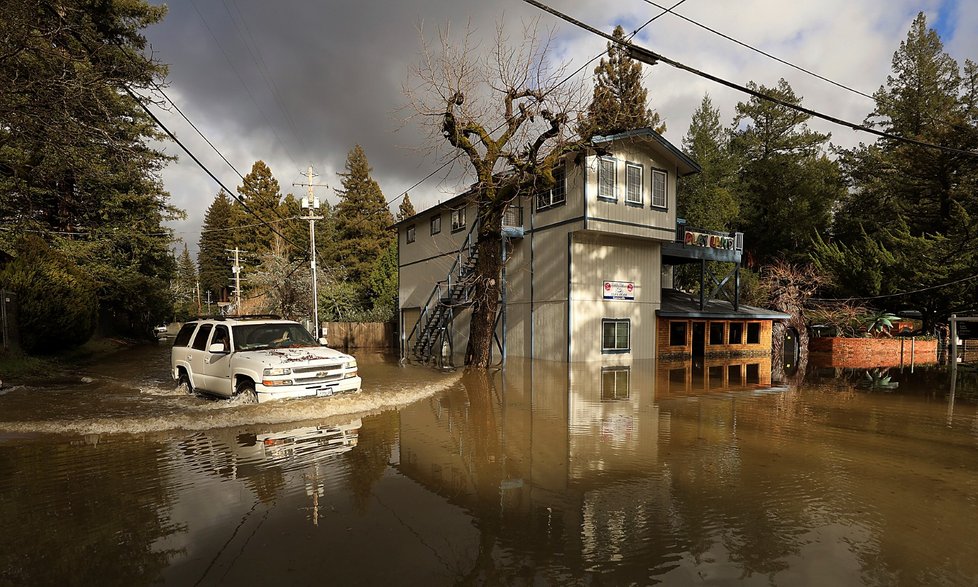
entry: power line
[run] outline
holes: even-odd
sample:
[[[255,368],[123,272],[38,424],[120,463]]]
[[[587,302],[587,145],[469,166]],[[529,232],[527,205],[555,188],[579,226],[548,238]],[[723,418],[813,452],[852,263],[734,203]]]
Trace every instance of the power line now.
[[[397,196],[387,202],[388,206],[406,195],[412,190],[416,188],[454,162],[462,156],[463,152],[458,152],[456,155],[428,174]],[[547,93],[552,92],[571,79],[572,79],[592,63],[607,53],[605,51],[601,51],[550,88]],[[651,23],[685,2],[687,0],[679,0],[670,8],[653,17],[629,34],[628,39],[632,38]],[[505,122],[494,128],[492,132],[496,132],[506,124]]]
[[[651,65],[661,62],[738,91],[798,112],[858,131],[862,131],[886,139],[955,154],[978,157],[978,152],[969,151],[925,142],[878,130],[864,125],[851,122],[782,100],[697,69],[642,47],[629,43],[624,43],[605,33],[585,23],[535,0],[523,0],[523,1],[572,24],[625,47],[633,58]]]
[[[823,76],[800,66],[794,64],[739,40],[673,11],[676,6],[669,8],[664,7],[652,0],[643,0],[644,2],[671,14],[683,20],[721,37],[790,67],[848,91],[861,96],[874,100],[876,99],[871,95]]]
[[[278,134],[278,132],[256,100],[249,86],[245,82],[241,74],[231,59],[230,56],[205,18],[196,5],[196,0],[191,0],[191,4],[199,17],[215,42],[221,50],[226,61],[244,88],[250,99],[269,127],[293,164],[297,168],[296,160],[287,145]]]
[[[942,284],[899,293],[887,294],[872,296],[859,297],[837,298],[809,298],[813,301],[833,302],[846,301],[872,300],[906,296],[921,293],[946,287],[973,280],[978,278],[978,274],[970,276]]]

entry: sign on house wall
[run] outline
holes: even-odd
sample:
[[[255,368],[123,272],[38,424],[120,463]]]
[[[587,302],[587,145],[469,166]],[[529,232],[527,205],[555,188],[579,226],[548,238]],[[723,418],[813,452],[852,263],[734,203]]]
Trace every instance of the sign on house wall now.
[[[634,300],[634,295],[635,287],[634,282],[612,281],[603,281],[603,299],[608,300]]]
[[[734,250],[734,237],[689,231],[685,231],[684,244],[726,250]]]

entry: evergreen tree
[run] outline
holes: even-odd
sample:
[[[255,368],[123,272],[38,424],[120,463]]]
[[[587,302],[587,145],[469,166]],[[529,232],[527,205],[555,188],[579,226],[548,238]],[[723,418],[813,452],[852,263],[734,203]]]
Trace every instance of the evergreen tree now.
[[[394,221],[378,183],[370,177],[371,170],[361,145],[356,145],[348,155],[345,172],[341,173],[343,190],[337,190],[341,198],[336,211],[336,224],[337,240],[343,244],[336,257],[337,263],[346,270],[348,279],[362,288],[373,264],[393,237],[388,228]]]
[[[226,301],[233,276],[227,250],[232,247],[232,202],[227,193],[221,190],[206,211],[198,245],[198,264],[201,290],[205,296],[207,291],[211,292],[213,301]]]
[[[835,215],[832,241],[818,242],[813,259],[832,274],[836,294],[852,296],[890,295],[886,300],[889,310],[904,307],[921,311],[928,327],[962,308],[975,307],[978,293],[963,280],[972,276],[978,263],[978,243],[974,238],[978,210],[978,158],[961,153],[919,146],[883,137],[874,143],[843,151],[840,158],[852,186]],[[972,153],[978,146],[978,72],[973,62],[966,61],[963,76],[956,62],[945,53],[938,33],[928,27],[922,12],[914,20],[906,38],[892,56],[892,72],[874,96],[877,105],[866,121],[889,133]],[[927,288],[956,283],[936,291]],[[896,295],[922,288],[925,292]]]
[[[789,262],[806,262],[814,235],[827,233],[833,207],[845,191],[838,165],[824,154],[824,148],[830,136],[810,130],[805,123],[811,116],[772,102],[753,97],[749,101],[737,103],[731,145],[743,163],[740,169],[737,188],[740,204],[738,226],[745,234],[745,246],[753,261],[763,265],[779,258]],[[792,104],[801,105],[801,100],[782,78],[775,89],[748,83],[751,89]]]
[[[648,94],[642,82],[642,64],[632,59],[624,48],[617,43],[609,42],[607,46],[607,59],[602,57],[594,71],[595,83],[592,100],[585,115],[578,122],[578,133],[586,140],[597,135],[609,135],[632,129],[649,127],[660,133],[664,133],[666,129],[658,114],[647,106]],[[613,37],[620,42],[625,42],[624,29],[619,25],[614,29]]]
[[[709,96],[705,94],[701,103],[693,115],[689,129],[683,140],[683,147],[686,153],[701,166],[702,172],[679,179],[677,204],[679,216],[686,219],[689,226],[706,229],[723,231],[730,230],[738,214],[738,203],[735,193],[735,186],[737,178],[737,161],[730,149],[728,131],[722,127],[718,109],[714,108]]]
[[[251,262],[255,262],[273,249],[276,236],[271,228],[279,223],[278,209],[282,198],[278,181],[274,178],[270,169],[262,160],[254,162],[251,172],[244,177],[242,184],[237,190],[247,211],[239,207],[237,218],[238,226],[248,226],[237,231],[236,242],[245,252]]]
[[[172,287],[175,303],[174,308],[176,321],[184,321],[199,314],[198,297],[197,299],[198,276],[197,269],[190,256],[186,243],[176,262],[176,274]]]
[[[413,216],[417,213],[410,199],[409,195],[406,192],[400,204],[396,218],[397,222]]]
[[[0,232],[0,249],[12,257],[18,255],[13,237],[25,229],[38,233],[95,280],[102,325],[108,331],[150,336],[153,328],[172,312],[167,288],[175,266],[169,248],[172,235],[162,224],[181,215],[169,203],[158,173],[170,158],[149,145],[164,137],[128,91],[147,93],[165,76],[166,67],[146,56],[143,28],[162,19],[167,9],[139,0],[93,4],[79,0],[66,0],[55,5],[34,0],[13,0],[4,4],[0,27],[0,215],[0,222],[10,229]]]

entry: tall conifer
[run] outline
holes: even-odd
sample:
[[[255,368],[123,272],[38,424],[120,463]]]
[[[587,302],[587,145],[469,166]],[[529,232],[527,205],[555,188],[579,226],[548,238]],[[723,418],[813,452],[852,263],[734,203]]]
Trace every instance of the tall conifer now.
[[[375,261],[382,253],[393,237],[388,228],[394,221],[378,183],[370,177],[371,169],[361,145],[356,145],[348,155],[345,172],[341,173],[343,189],[337,191],[341,198],[336,210],[336,227],[337,237],[343,244],[336,257],[338,264],[345,268],[351,281],[360,284],[366,279]]]
[[[578,122],[578,131],[582,138],[589,139],[596,135],[607,135],[633,129],[649,127],[663,134],[667,127],[658,114],[647,106],[648,93],[642,82],[642,64],[632,59],[618,43],[608,42],[607,59],[602,57],[594,71],[595,83],[592,100],[585,115]],[[619,25],[614,30],[613,37],[624,43],[625,37],[624,29]]]
[[[231,266],[226,249],[230,248],[232,237],[232,203],[227,193],[221,190],[206,211],[198,245],[198,265],[202,291],[204,296],[210,290],[213,302],[226,300],[232,275]]]

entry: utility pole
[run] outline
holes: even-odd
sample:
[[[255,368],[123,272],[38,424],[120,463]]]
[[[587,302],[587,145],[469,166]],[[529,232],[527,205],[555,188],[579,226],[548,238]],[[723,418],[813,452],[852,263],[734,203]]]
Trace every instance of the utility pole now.
[[[310,239],[310,261],[312,285],[314,336],[317,340],[320,336],[320,326],[318,312],[318,300],[315,231],[315,221],[323,219],[323,216],[317,216],[314,212],[320,208],[320,200],[314,196],[313,187],[329,187],[324,184],[312,184],[312,178],[316,177],[310,164],[306,172],[307,183],[293,183],[293,186],[302,186],[307,187],[307,197],[302,200],[302,208],[307,211],[307,215],[300,218],[309,221]]]
[[[240,275],[241,271],[240,260],[240,249],[236,247],[233,249],[226,249],[226,251],[234,254],[234,258],[232,268],[232,272],[234,276],[235,313],[239,315],[241,314],[241,298]]]
[[[209,317],[211,314],[211,304],[212,302],[211,297],[212,293],[211,290],[207,290],[206,294],[207,313]]]

